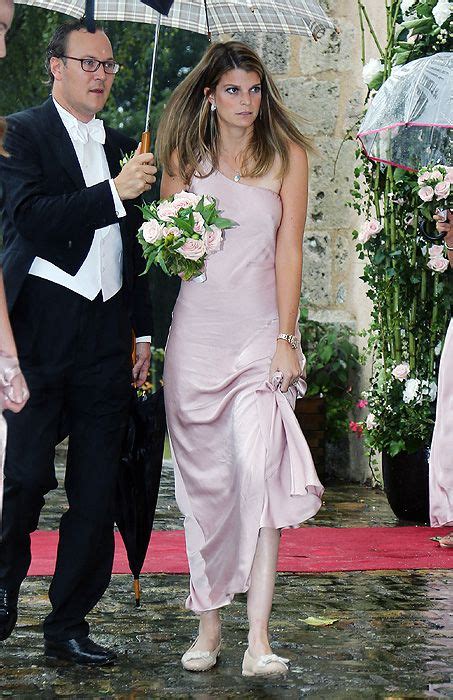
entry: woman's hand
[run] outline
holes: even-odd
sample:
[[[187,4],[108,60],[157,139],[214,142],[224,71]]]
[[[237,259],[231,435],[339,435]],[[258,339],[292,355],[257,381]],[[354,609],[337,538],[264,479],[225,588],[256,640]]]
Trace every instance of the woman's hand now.
[[[277,348],[271,363],[269,377],[270,382],[273,383],[273,378],[276,373],[280,372],[282,376],[280,387],[282,392],[287,392],[290,385],[299,379],[302,373],[302,369],[299,358],[299,354],[286,340],[277,340]]]
[[[11,385],[4,390],[3,409],[8,409],[15,413],[20,412],[25,405],[29,397],[29,391],[24,377],[21,371],[11,380]]]

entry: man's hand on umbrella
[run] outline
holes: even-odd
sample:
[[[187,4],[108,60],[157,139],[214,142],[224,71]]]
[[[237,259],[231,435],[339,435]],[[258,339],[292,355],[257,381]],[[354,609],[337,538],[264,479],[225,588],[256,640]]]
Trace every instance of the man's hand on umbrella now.
[[[149,342],[141,342],[136,344],[136,359],[132,371],[132,379],[136,387],[139,387],[143,385],[147,379],[150,365],[151,355],[151,347]]]
[[[129,200],[137,198],[146,191],[151,189],[152,184],[156,181],[156,177],[157,169],[154,165],[154,155],[150,153],[141,153],[141,146],[139,146],[134,155],[123,167],[121,171],[114,181],[119,196],[121,200]]]

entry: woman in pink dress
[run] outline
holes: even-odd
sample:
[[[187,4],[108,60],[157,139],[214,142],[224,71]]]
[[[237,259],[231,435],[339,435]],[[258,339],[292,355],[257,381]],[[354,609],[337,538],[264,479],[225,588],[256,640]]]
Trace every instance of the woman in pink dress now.
[[[439,367],[437,408],[436,413],[436,419],[430,454],[430,518],[432,526],[453,525],[453,322],[451,319],[445,340]],[[437,226],[439,231],[446,233],[444,240],[446,252],[450,262],[450,268],[453,268],[453,212],[449,210],[446,223],[438,221]],[[453,532],[440,539],[439,543],[443,547],[453,547]]]
[[[272,653],[268,633],[281,528],[295,527],[315,514],[321,505],[322,490],[308,448],[293,412],[296,394],[304,392],[304,359],[299,344],[298,315],[302,265],[302,241],[307,202],[307,172],[306,141],[294,124],[292,115],[282,103],[276,86],[257,54],[240,42],[215,43],[172,95],[159,127],[157,146],[163,173],[161,197],[168,197],[183,189],[215,197],[224,216],[235,221],[237,226],[226,231],[221,251],[208,258],[205,281],[182,282],[167,345],[164,375],[167,417],[174,461],[177,503],[185,517],[186,545],[190,568],[190,594],[185,605],[200,616],[198,638],[182,658],[184,669],[204,672],[216,664],[221,642],[220,608],[230,603],[236,593],[247,591],[249,634],[242,670],[244,675],[267,675],[287,672],[287,660]]]

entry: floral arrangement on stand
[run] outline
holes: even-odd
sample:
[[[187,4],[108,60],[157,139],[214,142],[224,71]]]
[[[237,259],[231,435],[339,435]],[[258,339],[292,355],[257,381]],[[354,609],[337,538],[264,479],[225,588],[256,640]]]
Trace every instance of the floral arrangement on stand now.
[[[371,456],[382,451],[394,456],[402,452],[412,453],[430,442],[434,420],[437,372],[437,363],[446,329],[451,301],[446,272],[448,264],[441,245],[429,245],[420,234],[420,220],[433,227],[432,217],[436,210],[452,206],[453,168],[440,165],[415,172],[372,162],[358,148],[351,206],[366,219],[360,230],[354,232],[359,258],[365,261],[363,279],[367,285],[367,294],[373,302],[371,326],[367,329],[367,357],[371,356],[372,374],[369,387],[356,405],[357,413],[349,428],[364,440]],[[384,0],[387,19],[387,44],[381,46],[362,0],[358,0],[362,34],[363,77],[369,88],[367,101],[390,74],[393,66],[452,48],[453,3],[443,0]],[[366,62],[364,45],[366,27],[374,39],[380,58]]]

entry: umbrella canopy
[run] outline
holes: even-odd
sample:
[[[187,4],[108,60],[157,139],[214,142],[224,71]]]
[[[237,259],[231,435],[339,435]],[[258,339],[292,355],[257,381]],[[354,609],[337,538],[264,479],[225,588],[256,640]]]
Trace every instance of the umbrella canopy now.
[[[374,97],[357,136],[361,143],[368,157],[372,160],[389,164],[408,170],[417,170],[421,167],[439,163],[450,164],[453,160],[453,53],[444,52],[416,60],[401,66],[396,66]]]
[[[263,32],[296,34],[313,36],[316,40],[329,28],[334,28],[333,23],[315,0],[175,0],[167,17],[148,7],[140,0],[95,0],[94,16],[98,20],[121,20],[142,22],[156,24],[160,16],[163,25],[204,34],[210,31],[215,34],[242,32]],[[79,18],[85,13],[85,0],[16,0],[19,4],[32,5],[64,13]],[[165,6],[170,3],[163,2],[145,1],[149,4]]]

